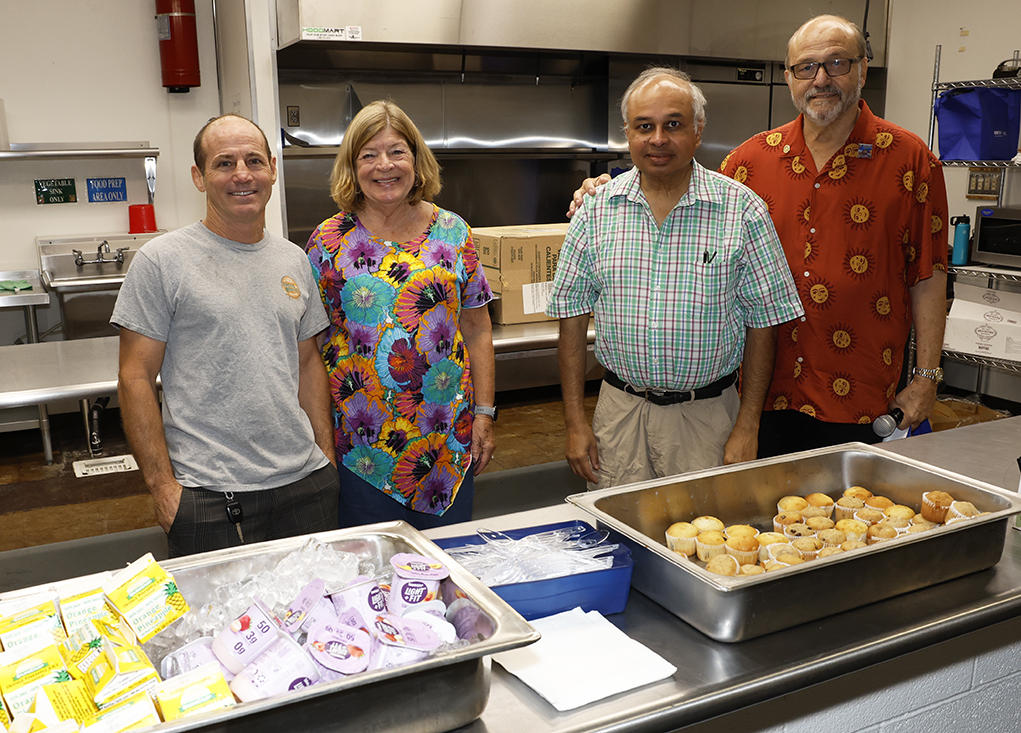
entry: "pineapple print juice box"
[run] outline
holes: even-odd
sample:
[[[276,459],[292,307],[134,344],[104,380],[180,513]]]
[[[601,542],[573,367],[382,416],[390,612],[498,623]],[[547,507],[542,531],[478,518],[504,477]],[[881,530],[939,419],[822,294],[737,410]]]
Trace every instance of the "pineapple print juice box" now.
[[[188,715],[235,706],[235,699],[225,679],[218,662],[213,661],[163,682],[154,692],[158,708],[163,720],[168,722]]]
[[[103,655],[104,636],[100,629],[99,624],[90,620],[79,626],[60,646],[61,651],[69,672],[74,679],[84,679],[90,669]]]
[[[33,597],[36,603],[0,618],[0,646],[5,652],[36,645],[37,641],[49,644],[58,643],[63,640],[65,636],[57,610],[56,597],[48,596]]]
[[[98,710],[88,693],[85,683],[79,680],[42,686],[38,692],[32,711],[41,722],[47,726],[53,726],[65,720],[74,720],[80,723],[94,715]]]
[[[160,682],[158,674],[141,648],[117,646],[104,639],[103,657],[92,666],[85,680],[94,701],[101,710],[116,704],[122,700],[142,690],[151,693]]]
[[[40,688],[44,685],[70,681],[71,677],[65,667],[58,648],[53,643],[41,648],[37,646],[27,653],[22,650],[0,653],[0,692],[12,718],[20,713],[29,711]]]
[[[155,707],[155,704],[149,694],[143,690],[121,700],[117,703],[96,713],[82,722],[81,732],[86,733],[93,730],[103,733],[110,733],[110,731],[122,731],[156,725],[162,722]]]
[[[172,576],[155,561],[150,552],[118,573],[103,585],[103,590],[113,606],[125,619],[138,638],[139,643],[145,643],[186,613],[189,609],[188,604],[180,593]]]
[[[93,619],[102,618],[112,622],[116,620],[116,613],[107,600],[102,585],[110,579],[111,573],[107,572],[100,575],[77,579],[66,584],[60,589],[59,608],[66,634],[70,636],[83,623]]]

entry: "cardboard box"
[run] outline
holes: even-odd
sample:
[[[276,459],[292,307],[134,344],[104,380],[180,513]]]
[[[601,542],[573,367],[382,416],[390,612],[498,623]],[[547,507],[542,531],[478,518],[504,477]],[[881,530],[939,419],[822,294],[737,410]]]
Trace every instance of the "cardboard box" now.
[[[1017,361],[1021,361],[1021,293],[987,289],[963,284],[954,283],[954,299],[946,324],[943,349],[974,355]]]
[[[504,324],[526,323],[552,320],[544,312],[552,286],[560,251],[568,227],[568,223],[556,224],[473,228],[474,243],[491,288],[498,298],[489,306],[493,323]]]

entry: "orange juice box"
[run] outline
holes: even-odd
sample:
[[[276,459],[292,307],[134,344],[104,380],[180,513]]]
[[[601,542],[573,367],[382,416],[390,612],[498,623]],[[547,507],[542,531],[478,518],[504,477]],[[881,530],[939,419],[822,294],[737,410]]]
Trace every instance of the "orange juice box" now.
[[[25,600],[32,605],[22,605],[12,612],[5,614],[0,620],[0,646],[5,651],[14,651],[20,648],[26,648],[38,640],[44,640],[48,644],[59,643],[65,636],[58,612],[56,598],[53,594],[45,594]]]
[[[150,552],[102,584],[105,594],[119,614],[123,616],[138,638],[139,643],[145,643],[187,612],[189,608],[172,577],[155,560]]]
[[[95,730],[99,733],[108,733],[159,724],[161,721],[153,701],[149,694],[143,690],[124,698],[116,704],[99,711],[91,717],[82,722],[81,731]]]
[[[32,712],[45,726],[53,726],[63,721],[73,720],[79,723],[95,714],[98,710],[91,698],[84,682],[80,680],[71,681],[42,686],[37,693]]]
[[[23,712],[29,712],[38,691],[44,685],[65,682],[71,679],[57,646],[52,643],[46,646],[36,646],[29,651],[23,649],[0,653],[0,692],[12,718]]]
[[[150,692],[161,682],[158,674],[141,648],[118,646],[104,638],[103,645],[103,657],[94,663],[84,680],[98,709],[102,710],[142,690]]]
[[[155,696],[159,712],[164,721],[169,721],[192,714],[230,707],[235,704],[235,699],[224,677],[218,662],[209,662],[188,672],[176,676],[164,682],[156,689]]]
[[[112,621],[117,619],[116,612],[106,599],[102,585],[111,577],[111,573],[107,572],[70,581],[60,587],[59,598],[59,608],[65,632],[70,635],[85,621],[97,618],[106,618]]]

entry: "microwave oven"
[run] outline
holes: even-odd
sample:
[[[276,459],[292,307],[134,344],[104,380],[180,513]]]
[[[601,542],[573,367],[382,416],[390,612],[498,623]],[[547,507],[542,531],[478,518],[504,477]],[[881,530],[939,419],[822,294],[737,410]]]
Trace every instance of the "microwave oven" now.
[[[1021,268],[1021,208],[977,206],[971,249],[971,262],[1017,268]]]

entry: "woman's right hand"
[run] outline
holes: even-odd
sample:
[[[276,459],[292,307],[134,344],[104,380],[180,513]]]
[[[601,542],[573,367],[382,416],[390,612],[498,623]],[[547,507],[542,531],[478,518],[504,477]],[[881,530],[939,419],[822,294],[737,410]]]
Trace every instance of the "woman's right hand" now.
[[[570,218],[580,209],[583,203],[585,195],[594,195],[599,187],[611,181],[610,174],[605,173],[595,178],[588,178],[584,180],[579,189],[574,192],[571,204],[567,213],[567,217]]]

